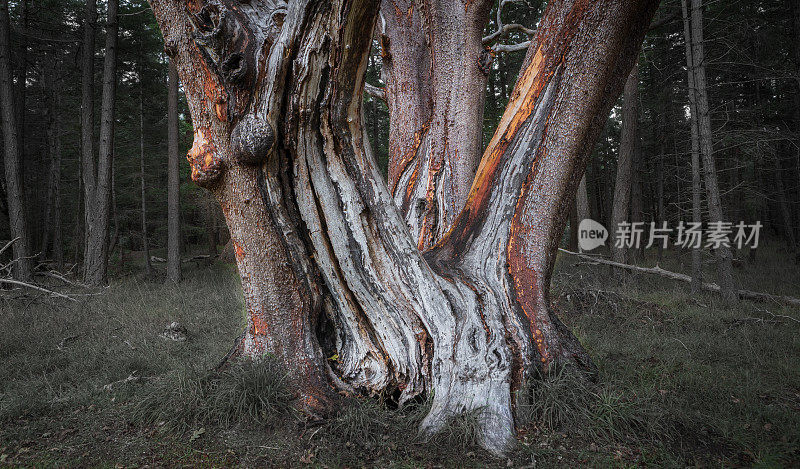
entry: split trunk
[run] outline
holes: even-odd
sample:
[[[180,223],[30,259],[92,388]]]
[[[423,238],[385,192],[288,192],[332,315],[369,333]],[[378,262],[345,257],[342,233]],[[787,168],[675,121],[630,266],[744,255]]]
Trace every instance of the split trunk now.
[[[248,325],[237,346],[235,355],[255,357],[271,354],[284,364],[300,407],[312,415],[324,414],[336,400],[336,391],[392,395],[401,403],[424,394],[432,396],[432,409],[421,425],[424,432],[436,432],[461,413],[478,412],[482,445],[499,454],[513,446],[526,382],[539,370],[566,363],[591,368],[590,358],[550,307],[549,283],[557,248],[586,159],[629,72],[657,1],[550,1],[496,133],[484,153],[473,182],[463,183],[459,174],[449,174],[461,189],[447,189],[442,204],[464,205],[451,220],[409,233],[407,217],[395,204],[399,191],[415,194],[417,184],[437,188],[454,157],[431,156],[430,149],[445,152],[450,132],[479,141],[479,129],[457,130],[461,116],[454,112],[437,124],[436,111],[411,107],[392,110],[392,122],[410,112],[408,148],[392,147],[390,159],[416,164],[420,148],[428,148],[424,161],[441,176],[413,182],[406,167],[391,174],[389,188],[379,173],[362,126],[363,79],[379,4],[372,0],[295,1],[291,2],[215,0],[195,1],[154,0],[150,1],[184,85],[195,129],[195,141],[188,155],[194,181],[212,191],[220,203],[229,227],[244,291]],[[396,67],[414,71],[434,62],[432,84],[456,74],[472,74],[482,45],[468,42],[458,49],[468,58],[451,57],[434,45],[444,64],[408,54],[391,37],[383,50]],[[424,12],[424,23],[442,37],[462,37],[458,31],[486,21],[467,5],[458,5],[466,25],[447,17],[453,8]],[[388,16],[385,5],[380,22],[398,21],[412,29],[421,7],[415,3]],[[390,111],[394,87],[426,86],[421,80],[394,82],[389,70]],[[446,224],[450,228],[424,253],[429,240]],[[482,105],[484,82],[474,102]]]

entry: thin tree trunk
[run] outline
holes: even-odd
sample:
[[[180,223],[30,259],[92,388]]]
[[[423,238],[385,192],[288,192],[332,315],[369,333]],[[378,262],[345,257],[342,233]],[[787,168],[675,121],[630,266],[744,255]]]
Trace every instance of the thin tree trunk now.
[[[145,271],[148,278],[152,273],[152,267],[150,259],[150,254],[148,233],[147,226],[147,215],[146,192],[144,144],[144,85],[142,76],[143,68],[141,64],[142,58],[141,50],[140,48],[139,92],[139,146],[140,152],[139,156],[140,168],[141,218],[141,227],[143,255],[145,263]]]
[[[75,233],[82,235],[83,257],[84,262],[88,262],[89,230],[94,213],[95,169],[94,142],[94,104],[93,100],[94,80],[94,61],[97,14],[96,0],[86,0],[83,28],[84,36],[82,46],[81,77],[81,178],[80,184],[83,189],[83,222],[75,226],[82,226],[81,233]]]
[[[361,124],[363,76],[378,4],[370,0],[334,0],[320,9],[315,2],[299,0],[286,10],[268,8],[263,4],[179,5],[167,0],[151,1],[165,39],[166,50],[175,58],[195,125],[195,138],[189,157],[194,182],[212,191],[219,201],[229,226],[247,306],[247,328],[233,356],[261,357],[269,353],[286,366],[288,384],[307,413],[323,413],[337,398],[331,388],[398,394],[400,403],[426,392],[433,397],[430,411],[422,423],[423,432],[437,432],[461,414],[478,412],[480,443],[499,455],[515,443],[515,429],[523,415],[515,413],[526,398],[521,386],[535,373],[561,363],[592,367],[589,357],[550,307],[549,284],[557,248],[586,160],[632,66],[657,2],[608,0],[577,2],[551,0],[525,61],[509,105],[486,151],[462,209],[445,237],[422,256],[377,169]],[[320,341],[315,333],[324,313],[337,333]],[[459,28],[459,22],[448,20],[441,27]],[[336,363],[324,358],[335,353],[340,357]]]
[[[63,269],[63,254],[61,224],[61,195],[60,190],[61,168],[61,125],[59,112],[60,94],[56,88],[54,80],[58,75],[59,66],[54,53],[52,59],[52,66],[47,69],[44,78],[48,106],[47,115],[47,138],[50,157],[50,165],[48,181],[48,199],[45,219],[44,238],[42,245],[42,252],[47,254],[49,244],[53,244],[50,252],[58,270]]]
[[[726,221],[722,205],[715,166],[710,115],[708,100],[706,80],[703,35],[702,0],[691,0],[691,36],[693,69],[696,98],[698,129],[700,144],[700,148],[703,160],[704,178],[708,201],[710,222],[722,222]],[[722,245],[715,252],[717,259],[718,280],[721,290],[723,301],[728,304],[734,304],[737,300],[732,272],[732,256],[730,247]]]
[[[792,23],[794,68],[796,76],[795,83],[794,110],[794,119],[795,137],[794,141],[795,161],[795,176],[797,191],[797,202],[795,205],[795,237],[797,244],[797,253],[795,259],[796,263],[800,264],[800,0],[789,0],[792,19]]]
[[[116,56],[118,25],[117,20],[118,0],[109,0],[108,5],[104,67],[100,135],[96,176],[93,180],[92,191],[87,190],[87,199],[86,249],[84,259],[84,281],[89,285],[104,285],[107,281],[107,268],[109,252],[109,226],[112,160],[114,149],[114,111],[116,80]],[[93,163],[88,170],[92,170]]]
[[[613,234],[613,242],[611,246],[611,257],[615,262],[627,263],[630,251],[624,246],[618,246],[617,231],[622,223],[631,221],[629,217],[633,174],[633,166],[638,136],[637,126],[638,116],[638,66],[635,65],[627,79],[624,87],[622,117],[622,129],[619,156],[617,162],[617,171],[614,186],[614,193],[612,211],[612,221],[610,230]]]
[[[22,282],[31,278],[32,272],[32,262],[29,256],[29,239],[27,229],[25,201],[20,162],[20,151],[18,139],[18,125],[13,98],[11,70],[10,45],[10,24],[8,0],[3,0],[0,6],[0,69],[0,100],[4,149],[4,159],[8,213],[12,239],[16,239],[12,250],[15,261],[13,268],[14,277]]]
[[[576,199],[576,203],[578,223],[582,220],[592,218],[588,195],[586,179],[586,175],[584,174],[581,179],[577,190]]]
[[[640,226],[644,227],[644,208],[643,191],[642,187],[644,172],[644,164],[641,144],[641,140],[637,139],[635,143],[635,150],[633,155],[631,185],[630,218],[631,223],[642,223]],[[644,257],[645,242],[643,233],[643,240],[629,252],[631,262],[635,264]]]
[[[697,97],[694,72],[695,66],[692,43],[691,22],[687,5],[688,0],[682,0],[687,67],[688,92],[691,118],[690,117],[691,139],[692,194],[692,222],[698,224],[702,222],[701,207],[701,199],[702,185],[700,161],[700,145],[698,125]],[[692,247],[692,274],[691,291],[694,295],[701,293],[702,279],[702,265],[701,252],[699,248]]]
[[[180,282],[182,277],[180,257],[181,234],[180,225],[181,221],[180,214],[180,191],[178,130],[178,73],[172,60],[170,58],[168,77],[168,235],[167,258],[167,278],[171,281],[176,283]]]
[[[789,249],[789,251],[797,255],[797,247],[794,230],[793,219],[789,205],[787,196],[784,185],[783,177],[783,169],[781,164],[780,153],[779,149],[769,145],[773,148],[774,170],[774,177],[775,187],[777,194],[778,204],[781,212],[781,216],[783,223],[783,233]]]

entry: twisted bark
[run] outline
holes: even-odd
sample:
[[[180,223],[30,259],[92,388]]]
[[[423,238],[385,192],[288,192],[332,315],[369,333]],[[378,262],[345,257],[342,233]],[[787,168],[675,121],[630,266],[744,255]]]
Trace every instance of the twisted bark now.
[[[221,204],[231,233],[247,306],[248,325],[234,353],[255,358],[270,353],[284,364],[300,406],[311,415],[323,415],[333,403],[336,390],[395,395],[400,403],[424,393],[432,393],[432,407],[421,428],[433,433],[464,412],[479,411],[482,445],[499,454],[513,446],[523,385],[537,367],[545,369],[561,362],[592,366],[587,354],[549,307],[549,284],[557,245],[587,157],[632,65],[657,1],[551,1],[498,130],[485,153],[461,211],[444,237],[423,255],[377,169],[362,126],[361,106],[364,74],[378,5],[375,0],[296,1],[292,2],[216,0],[196,1],[150,0],[185,89],[195,127],[195,142],[188,155],[194,181],[213,192]],[[429,130],[424,138],[440,141],[444,137]],[[405,10],[404,18],[413,18],[414,10]],[[405,59],[392,53],[395,64]]]

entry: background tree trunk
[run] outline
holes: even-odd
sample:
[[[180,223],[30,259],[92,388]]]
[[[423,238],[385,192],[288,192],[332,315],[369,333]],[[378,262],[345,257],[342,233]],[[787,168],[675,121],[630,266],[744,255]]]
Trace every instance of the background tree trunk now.
[[[47,140],[50,157],[50,164],[48,176],[48,197],[44,229],[43,228],[44,238],[42,245],[42,252],[47,258],[48,248],[51,254],[51,258],[55,263],[58,270],[63,269],[63,254],[61,224],[61,169],[62,164],[61,141],[61,123],[59,111],[60,99],[60,94],[56,87],[55,82],[59,68],[55,52],[51,56],[51,66],[46,69],[44,74],[45,92],[47,99]]]
[[[577,190],[576,199],[576,203],[578,223],[582,220],[591,218],[591,207],[589,203],[585,173],[581,179]]]
[[[180,242],[181,237],[180,222],[180,185],[178,139],[179,132],[178,125],[178,74],[174,64],[170,59],[168,78],[168,214],[167,277],[170,281],[177,283],[181,281]]]
[[[148,278],[152,273],[152,266],[150,258],[149,239],[148,234],[147,221],[146,186],[145,173],[144,124],[144,84],[142,80],[143,67],[141,65],[142,60],[141,47],[140,48],[139,61],[140,59],[139,76],[139,142],[140,182],[141,214],[141,225],[142,247],[145,264],[145,271]]]
[[[116,51],[118,27],[117,18],[118,0],[109,0],[108,5],[104,67],[100,135],[96,175],[94,171],[94,155],[85,155],[84,170],[90,174],[88,184],[85,173],[86,201],[86,245],[84,257],[84,281],[89,285],[104,285],[107,281],[107,267],[109,251],[109,221],[110,211],[112,159],[114,150],[114,108],[116,81]]]
[[[617,247],[617,230],[623,222],[630,222],[631,191],[633,176],[633,167],[638,136],[637,124],[638,118],[638,66],[636,64],[627,79],[624,87],[622,115],[622,128],[619,157],[617,161],[617,171],[614,186],[614,193],[612,209],[612,222],[609,229],[613,236],[613,241],[611,245],[611,256],[613,261],[621,263],[627,263],[630,251],[624,246]]]
[[[19,134],[18,123],[14,104],[11,71],[10,48],[10,24],[8,0],[3,0],[0,4],[0,68],[0,99],[4,148],[4,157],[7,203],[12,238],[17,239],[13,246],[13,255],[15,262],[13,266],[14,277],[19,280],[28,280],[32,274],[32,263],[29,250],[29,239],[27,229],[24,189],[22,185],[22,180],[19,143],[17,138]]]
[[[726,222],[722,205],[715,166],[710,115],[708,101],[704,57],[702,5],[702,0],[691,0],[691,37],[693,70],[696,99],[698,131],[703,164],[704,178],[708,201],[710,222]],[[722,245],[716,250],[718,277],[723,301],[728,304],[732,304],[737,301],[732,272],[732,256],[730,247]]]
[[[698,120],[697,99],[694,69],[695,69],[694,54],[692,43],[691,20],[687,4],[688,0],[682,0],[682,6],[684,26],[684,33],[686,52],[688,93],[689,97],[690,112],[692,179],[692,222],[699,225],[702,221],[701,204],[702,183],[700,161],[700,146]],[[696,295],[700,293],[702,285],[702,261],[700,249],[692,247],[692,273],[691,292]]]
[[[76,234],[75,239],[82,239],[83,255],[83,260],[86,261],[88,252],[88,228],[92,217],[95,187],[94,125],[94,103],[93,99],[94,81],[94,56],[97,14],[96,0],[87,0],[83,27],[84,33],[82,46],[81,75],[81,185],[83,189],[82,197],[84,206],[82,223],[76,224]],[[76,259],[78,250],[76,249]],[[80,238],[76,235],[82,235]]]

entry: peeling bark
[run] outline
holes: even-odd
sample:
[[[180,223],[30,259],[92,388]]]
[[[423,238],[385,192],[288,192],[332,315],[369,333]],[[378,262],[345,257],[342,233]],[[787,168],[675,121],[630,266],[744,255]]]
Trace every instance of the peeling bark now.
[[[247,327],[231,356],[274,356],[284,364],[299,406],[311,415],[323,415],[335,401],[335,391],[396,395],[400,404],[423,393],[433,394],[431,411],[422,423],[422,432],[434,433],[465,412],[479,411],[482,445],[500,455],[514,446],[523,383],[538,369],[561,363],[592,366],[587,354],[550,308],[549,285],[558,242],[589,152],[633,62],[657,1],[551,1],[498,130],[486,150],[462,209],[443,238],[423,255],[376,166],[362,124],[363,79],[378,5],[375,0],[296,1],[292,2],[213,0],[183,4],[167,0],[150,1],[185,87],[195,129],[195,142],[189,153],[193,181],[215,193],[230,229],[247,307]],[[445,135],[428,131],[418,139],[442,144]],[[406,59],[383,48],[396,65]],[[401,9],[402,19],[414,18],[415,11]],[[334,351],[337,361],[324,359]]]

